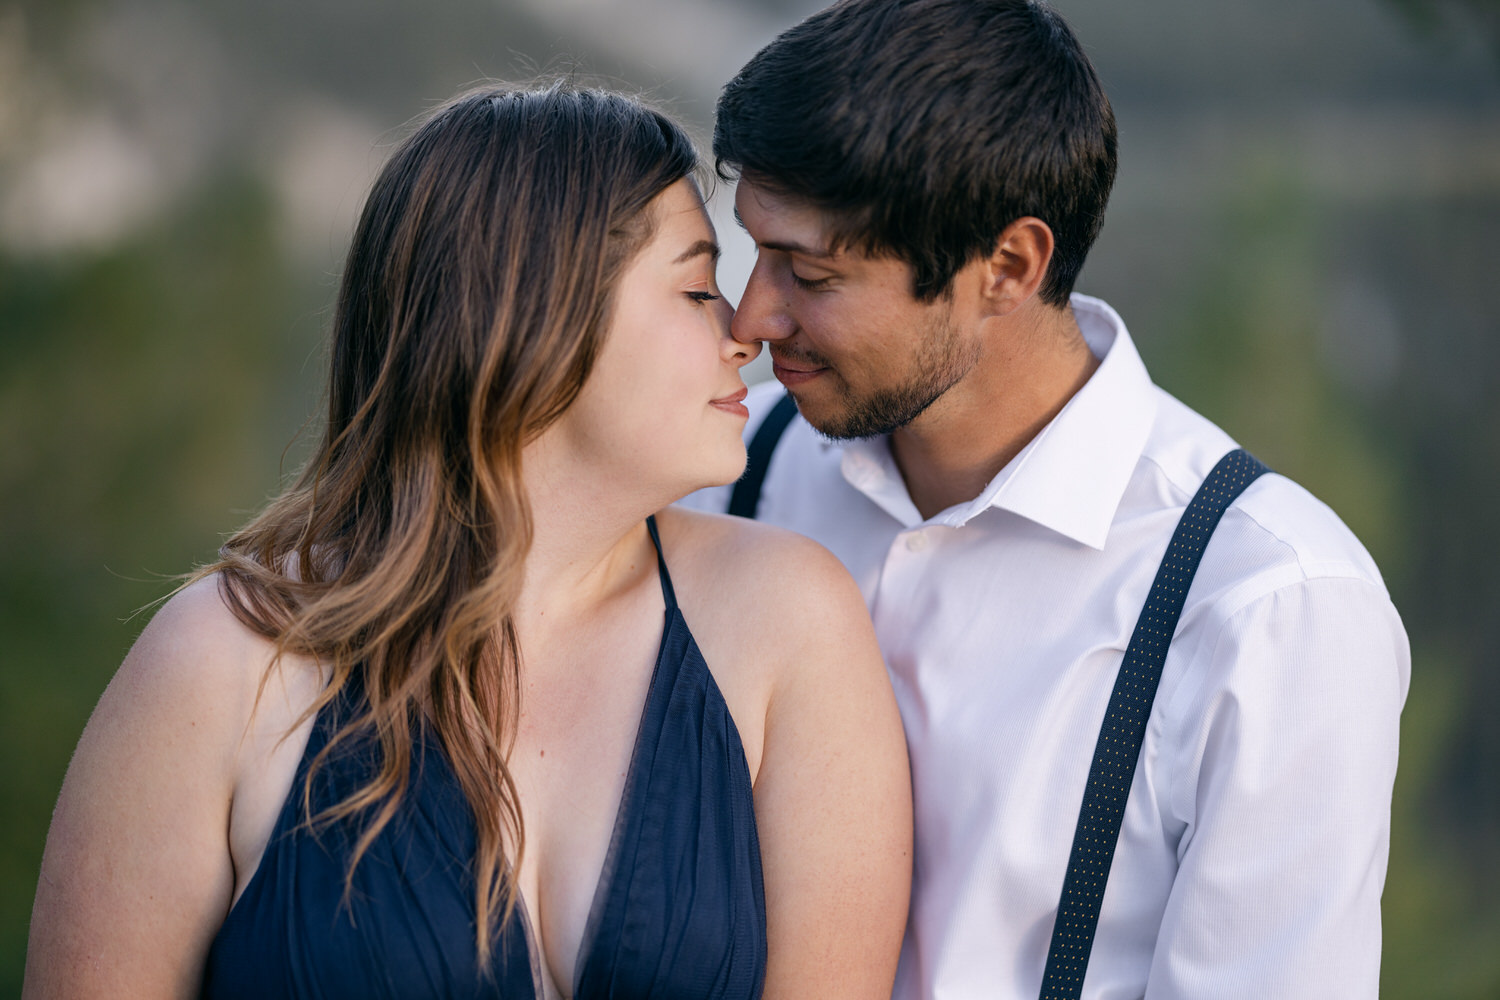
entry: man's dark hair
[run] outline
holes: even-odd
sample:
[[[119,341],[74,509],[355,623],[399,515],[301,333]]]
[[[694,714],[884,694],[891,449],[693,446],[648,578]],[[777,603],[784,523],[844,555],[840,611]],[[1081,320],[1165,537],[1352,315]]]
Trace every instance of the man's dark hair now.
[[[833,243],[905,260],[915,268],[915,296],[927,302],[947,292],[958,269],[991,251],[1004,228],[1019,217],[1036,216],[1052,229],[1056,246],[1039,296],[1047,303],[1063,307],[1100,227],[1116,167],[1116,128],[1109,102],[1075,36],[1055,11],[1033,0],[841,0],[780,35],[758,53],[724,89],[719,101],[713,147],[719,171],[727,180],[736,174],[784,195],[805,199],[836,219]]]

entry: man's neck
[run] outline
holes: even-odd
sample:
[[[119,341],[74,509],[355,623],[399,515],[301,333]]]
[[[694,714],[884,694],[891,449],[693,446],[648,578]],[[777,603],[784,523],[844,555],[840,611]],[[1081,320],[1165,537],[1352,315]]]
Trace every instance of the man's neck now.
[[[1030,317],[1010,316],[989,335],[974,369],[911,423],[891,434],[890,448],[914,504],[924,520],[951,506],[973,499],[1057,415],[1100,365],[1083,338],[1071,309],[1042,308]]]

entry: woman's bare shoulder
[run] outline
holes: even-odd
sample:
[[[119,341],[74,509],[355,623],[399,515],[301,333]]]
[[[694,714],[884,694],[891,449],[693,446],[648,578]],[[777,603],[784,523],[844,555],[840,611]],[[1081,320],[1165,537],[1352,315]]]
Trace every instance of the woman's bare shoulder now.
[[[825,676],[866,676],[885,682],[864,597],[841,562],[823,546],[794,532],[737,517],[673,509],[660,518],[664,549],[684,611],[706,654],[711,646],[721,650],[721,662],[734,660],[755,671],[773,688],[780,686],[780,680],[803,673],[815,662]],[[736,656],[735,651],[753,651],[753,657]]]
[[[234,866],[227,843],[239,758],[260,682],[273,653],[272,645],[240,622],[222,599],[217,578],[209,577],[187,586],[167,600],[148,623],[102,695],[80,739],[53,813],[33,915],[27,981],[37,995],[119,995],[123,993],[186,994],[200,970],[209,939],[225,913],[234,887]]]
[[[662,517],[663,548],[681,601],[697,636],[699,630],[688,601],[697,602],[715,628],[707,639],[760,683],[762,713],[749,745],[768,909],[767,996],[875,995],[889,990],[905,920],[911,868],[910,777],[900,719],[863,598],[842,564],[822,546],[794,533],[742,519],[676,510]]]
[[[274,644],[237,618],[226,600],[223,579],[215,573],[194,581],[173,594],[155,613],[134,644],[116,676],[115,683],[170,687],[181,696],[195,692],[230,709],[245,691],[254,692],[275,654]]]
[[[785,612],[789,603],[795,602],[806,611],[852,614],[858,618],[866,618],[863,601],[854,582],[840,561],[819,543],[792,531],[744,518],[669,507],[660,516],[665,546],[676,540],[697,579],[717,593],[732,595],[745,613]],[[668,552],[670,565],[675,554]]]
[[[327,680],[317,660],[290,652],[278,657],[276,642],[244,622],[231,607],[224,577],[214,573],[185,586],[164,603],[140,635],[99,705],[103,709],[112,698],[134,712],[194,713],[237,761],[236,772],[253,763],[267,733],[278,739],[295,726]]]
[[[234,614],[226,595],[226,581],[222,574],[213,573],[195,579],[172,594],[154,614],[141,636],[142,640],[173,644],[221,646],[226,653],[239,654],[270,646],[269,641],[253,631]]]
[[[184,751],[191,750],[195,766],[233,776],[267,676],[286,672],[269,670],[275,658],[275,644],[243,623],[228,606],[218,574],[192,581],[164,602],[142,631],[98,701],[79,749],[98,743],[127,746],[156,740],[156,734],[175,733]]]

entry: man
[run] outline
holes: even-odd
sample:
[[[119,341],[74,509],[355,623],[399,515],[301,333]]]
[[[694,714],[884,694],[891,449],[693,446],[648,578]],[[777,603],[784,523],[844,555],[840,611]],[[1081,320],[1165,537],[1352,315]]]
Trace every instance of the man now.
[[[1178,519],[1233,440],[1152,384],[1121,320],[1104,302],[1069,293],[1102,220],[1117,158],[1114,118],[1096,76],[1067,25],[1045,5],[1017,0],[843,0],[780,36],[724,88],[713,146],[722,170],[739,176],[736,211],[759,253],[732,328],[737,339],[767,343],[777,380],[751,394],[751,435],[786,388],[800,411],[774,447],[757,516],[811,536],[838,554],[864,590],[902,710],[913,768],[917,827],[914,896],[895,992],[898,998],[1037,998],[1101,721],[1143,605]],[[1187,594],[1145,728],[1082,990],[1088,997],[1217,998],[1374,997],[1379,983],[1380,919],[1399,719],[1410,673],[1407,640],[1374,563],[1337,516],[1291,481],[1265,474],[1224,513]],[[689,501],[722,511],[727,489]]]

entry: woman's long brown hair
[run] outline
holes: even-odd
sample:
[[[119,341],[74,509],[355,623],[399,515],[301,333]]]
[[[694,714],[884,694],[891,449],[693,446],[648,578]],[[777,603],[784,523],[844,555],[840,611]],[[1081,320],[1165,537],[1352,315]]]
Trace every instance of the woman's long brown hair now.
[[[227,542],[211,567],[236,617],[287,652],[316,657],[332,674],[309,716],[350,688],[362,694],[361,706],[314,759],[301,794],[308,810],[313,773],[351,739],[373,739],[379,746],[379,771],[370,782],[311,822],[360,821],[348,875],[393,816],[409,786],[413,748],[427,726],[439,738],[465,793],[476,824],[476,927],[482,963],[517,898],[513,875],[525,842],[521,816],[507,760],[518,720],[521,658],[511,618],[533,529],[521,478],[523,446],[571,405],[589,373],[606,330],[612,291],[623,268],[651,233],[650,201],[698,165],[691,142],[672,121],[623,96],[557,86],[525,92],[490,87],[464,94],[433,112],[396,150],[373,186],[353,237],[334,318],[326,423],[318,447],[296,482]]]

